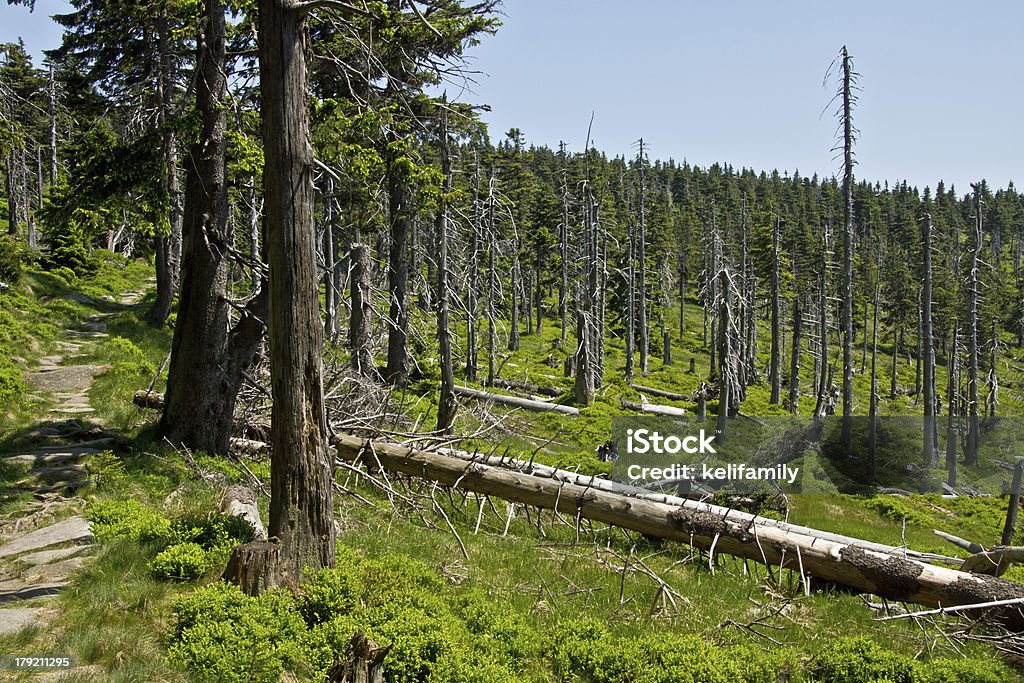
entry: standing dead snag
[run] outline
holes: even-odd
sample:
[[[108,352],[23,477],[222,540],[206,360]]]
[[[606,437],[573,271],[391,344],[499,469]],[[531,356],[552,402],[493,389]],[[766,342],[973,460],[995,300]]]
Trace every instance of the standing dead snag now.
[[[639,151],[637,164],[639,175],[638,202],[639,208],[639,232],[637,244],[638,271],[637,282],[637,294],[639,298],[637,310],[638,338],[640,357],[640,371],[645,374],[648,370],[649,358],[649,334],[647,314],[646,275],[646,232],[645,209],[645,195],[644,142],[642,137],[639,141]]]
[[[372,310],[371,301],[371,261],[370,246],[357,242],[351,245],[350,250],[351,273],[350,278],[350,295],[351,301],[349,335],[349,344],[351,351],[351,361],[354,371],[364,377],[374,376],[376,372],[372,352],[371,323]]]
[[[932,325],[932,219],[930,213],[926,213],[922,225],[922,245],[923,261],[922,284],[922,330],[923,370],[924,432],[923,449],[924,463],[926,467],[935,467],[937,463],[935,436],[936,432],[935,403],[936,392],[934,382],[934,351]]]
[[[972,187],[974,191],[975,224],[972,235],[968,274],[968,284],[967,288],[968,302],[967,340],[968,344],[968,429],[965,450],[965,463],[969,465],[977,463],[980,443],[980,424],[978,387],[979,351],[978,347],[979,325],[978,300],[979,296],[978,268],[982,243],[982,183],[973,183]]]
[[[732,319],[732,294],[733,284],[732,277],[728,270],[724,268],[718,274],[719,285],[718,294],[720,298],[718,304],[718,344],[720,363],[718,378],[718,389],[719,401],[716,437],[720,443],[725,441],[727,421],[729,417],[735,417],[739,411],[743,388],[740,379],[740,359],[736,351],[734,340],[736,329]]]
[[[437,316],[439,351],[441,370],[441,380],[436,431],[440,433],[448,433],[454,421],[456,410],[454,373],[449,320],[448,247],[447,224],[447,194],[452,191],[452,181],[449,154],[449,146],[447,120],[447,99],[443,96],[440,106],[440,139],[442,172],[444,177],[438,202],[437,225],[437,237],[439,244],[439,252],[437,274]]]
[[[308,126],[306,69],[303,48],[304,8],[286,0],[259,0],[260,69],[265,167],[266,246],[270,270],[269,284],[270,300],[269,332],[272,380],[272,455],[269,537],[279,540],[283,580],[297,583],[304,568],[334,566],[335,530],[333,514],[333,461],[328,452],[322,376],[323,328],[319,317],[318,282],[313,215],[313,159]]]
[[[853,91],[855,75],[847,48],[843,46],[841,53],[842,80],[841,85],[842,106],[840,119],[843,131],[843,186],[844,208],[842,303],[843,349],[842,412],[842,425],[841,440],[843,451],[850,454],[852,445],[853,391],[853,243],[854,224],[853,205],[854,128],[852,122]]]
[[[771,336],[769,377],[770,383],[770,403],[776,405],[780,403],[781,391],[781,348],[782,344],[780,302],[780,245],[781,217],[777,213],[773,229],[772,238],[771,302]]]

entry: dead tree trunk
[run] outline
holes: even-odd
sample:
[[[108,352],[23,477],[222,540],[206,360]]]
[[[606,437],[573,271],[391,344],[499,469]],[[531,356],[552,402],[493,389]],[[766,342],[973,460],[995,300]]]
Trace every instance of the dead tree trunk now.
[[[479,266],[480,233],[482,225],[482,213],[480,209],[480,176],[479,159],[474,151],[474,188],[473,193],[472,216],[470,221],[469,272],[466,289],[466,354],[465,379],[469,382],[476,382],[478,363],[477,329]]]
[[[582,406],[588,406],[593,402],[594,388],[591,371],[590,352],[589,324],[587,312],[578,308],[576,313],[577,323],[578,346],[575,358],[575,372],[574,395],[576,403]]]
[[[997,354],[998,346],[997,323],[994,318],[991,322],[990,347],[990,353],[988,366],[987,385],[987,391],[984,414],[989,417],[995,417],[997,412],[999,383],[997,373]]]
[[[447,113],[447,100],[444,96],[440,105],[441,167],[444,178],[438,203],[437,224],[437,237],[439,248],[437,271],[437,316],[439,352],[441,375],[436,432],[443,434],[450,432],[456,412],[454,369],[449,324],[448,239],[447,196],[452,190],[452,182],[449,152]]]
[[[273,452],[271,470],[271,497],[269,535],[280,540],[282,569],[286,582],[298,582],[304,569],[334,566],[335,530],[333,511],[333,462],[328,453],[323,393],[322,368],[323,329],[319,317],[313,212],[313,159],[308,126],[306,69],[303,48],[304,11],[287,0],[259,0],[260,70],[265,165],[266,232],[270,277],[270,311],[269,328],[273,400],[272,419]]]
[[[959,380],[958,357],[958,342],[959,328],[958,321],[954,321],[951,329],[949,347],[947,354],[947,371],[948,375],[947,392],[948,411],[945,462],[947,470],[947,484],[953,488],[957,485],[957,426],[958,404],[957,389]]]
[[[641,373],[646,373],[649,368],[649,334],[647,314],[646,265],[646,233],[645,210],[645,169],[644,142],[642,137],[639,142],[639,154],[638,158],[639,180],[638,200],[639,208],[639,231],[637,247],[637,252],[639,272],[637,280],[638,286],[638,334]]]
[[[561,173],[561,185],[562,219],[559,229],[559,242],[561,266],[561,276],[559,292],[559,314],[561,322],[561,341],[563,345],[567,342],[568,306],[568,290],[569,232],[569,205],[568,182],[568,166],[566,152],[566,146],[564,142],[560,142],[559,149],[559,156],[562,164]]]
[[[819,371],[817,378],[815,416],[820,418],[827,414],[829,389],[828,382],[828,287],[829,251],[830,244],[829,233],[830,225],[826,224],[823,236],[823,259],[818,281],[819,337],[818,341]]]
[[[371,318],[372,314],[371,295],[371,257],[369,244],[353,243],[350,248],[351,273],[350,278],[350,302],[349,346],[351,351],[351,364],[356,373],[365,377],[373,377],[377,373],[372,353]]]
[[[395,159],[389,165],[388,172],[390,229],[391,241],[389,253],[388,280],[389,299],[387,360],[385,374],[385,379],[394,386],[404,386],[408,377],[407,341],[409,313],[408,308],[410,304],[408,295],[409,279],[409,232],[412,219],[411,194],[399,160]]]
[[[718,392],[719,400],[716,431],[716,439],[720,444],[726,440],[727,419],[738,410],[738,406],[731,405],[737,379],[734,355],[732,351],[731,306],[731,278],[727,270],[723,268],[718,275],[719,282],[718,331],[718,341],[720,364],[718,376]]]
[[[769,374],[770,388],[770,404],[776,405],[780,403],[781,397],[781,370],[780,363],[782,340],[780,327],[781,323],[780,300],[780,243],[781,219],[777,214],[772,233],[772,260],[771,283],[771,341]]]
[[[333,193],[333,181],[328,181],[328,191],[324,199],[325,223],[322,238],[322,250],[324,261],[324,268],[322,277],[324,288],[325,312],[325,337],[334,338],[338,332],[338,312],[339,296],[335,286],[335,273],[339,256],[335,250],[336,242],[334,235],[336,229],[335,220]]]
[[[844,162],[843,167],[844,223],[843,248],[842,311],[843,339],[842,420],[841,441],[844,453],[850,453],[852,448],[853,408],[853,247],[854,220],[853,208],[853,148],[854,136],[852,120],[852,90],[854,78],[851,59],[845,45],[842,49],[842,114]]]
[[[487,380],[488,386],[492,386],[496,378],[497,369],[496,360],[496,336],[495,291],[497,286],[495,270],[496,266],[495,245],[496,238],[495,231],[494,178],[492,169],[489,185],[488,204],[488,277],[487,300],[488,334],[488,376]]]
[[[793,298],[793,316],[792,349],[790,361],[789,390],[789,408],[791,413],[797,414],[799,409],[800,369],[803,326],[803,306],[801,297],[799,295]]]
[[[937,459],[935,437],[935,402],[936,392],[934,384],[934,352],[932,326],[932,231],[931,214],[926,214],[922,223],[922,243],[923,261],[922,284],[922,323],[924,428],[923,454],[925,466],[930,468],[937,466]]]
[[[975,222],[969,259],[967,292],[968,300],[968,327],[967,331],[968,353],[968,430],[965,451],[965,464],[972,465],[977,462],[980,443],[980,427],[978,385],[979,352],[978,348],[979,324],[978,303],[979,293],[978,270],[980,253],[982,245],[982,216],[981,183],[973,184],[974,194]]]

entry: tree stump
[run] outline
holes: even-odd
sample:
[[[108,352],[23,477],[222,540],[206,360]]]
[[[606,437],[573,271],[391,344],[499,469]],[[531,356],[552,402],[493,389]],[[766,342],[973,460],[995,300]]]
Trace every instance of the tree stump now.
[[[280,547],[277,543],[263,542],[252,542],[234,547],[222,578],[239,586],[246,595],[255,596],[282,584]]]
[[[346,659],[340,662],[336,661],[326,672],[326,682],[331,683],[384,683],[382,662],[390,650],[390,646],[383,648],[378,648],[374,642],[368,639],[363,631],[359,631],[350,640],[346,649]]]

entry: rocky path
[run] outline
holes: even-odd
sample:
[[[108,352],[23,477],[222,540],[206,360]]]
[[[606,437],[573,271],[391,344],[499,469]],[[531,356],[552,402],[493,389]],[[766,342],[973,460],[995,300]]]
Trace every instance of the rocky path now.
[[[12,452],[0,454],[0,468],[8,482],[0,492],[0,499],[32,497],[16,514],[0,519],[0,636],[12,635],[28,627],[44,627],[57,614],[54,600],[88,562],[96,546],[88,521],[80,515],[86,504],[77,494],[90,484],[88,457],[112,446],[116,440],[104,436],[100,425],[90,424],[94,411],[87,394],[94,378],[106,370],[105,366],[74,363],[93,345],[108,337],[106,319],[114,313],[98,313],[75,328],[62,331],[54,354],[40,359],[37,368],[25,375],[35,391],[34,399],[49,407],[46,420],[18,436],[14,442],[20,445]],[[141,300],[143,292],[127,292],[118,302],[126,306]],[[58,671],[38,676],[35,680],[60,680]]]

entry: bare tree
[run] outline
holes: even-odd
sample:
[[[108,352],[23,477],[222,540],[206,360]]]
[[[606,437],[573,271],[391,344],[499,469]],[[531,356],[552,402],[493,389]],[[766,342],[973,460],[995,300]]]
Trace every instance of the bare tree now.
[[[975,183],[971,185],[974,191],[974,200],[975,220],[969,255],[967,294],[968,300],[967,340],[968,346],[968,395],[967,399],[968,427],[965,455],[965,463],[971,465],[977,462],[980,443],[980,426],[978,386],[979,354],[978,343],[979,329],[979,315],[978,310],[979,288],[978,270],[982,243],[982,183]]]
[[[454,373],[449,322],[449,285],[447,196],[452,190],[452,178],[448,137],[447,98],[443,96],[440,106],[440,144],[442,173],[444,178],[438,203],[437,216],[438,262],[437,269],[437,318],[441,381],[436,429],[438,433],[444,434],[450,431],[455,418],[456,410]]]
[[[923,360],[924,439],[923,444],[924,463],[928,467],[935,467],[937,463],[935,436],[935,416],[934,353],[932,323],[932,218],[930,213],[926,213],[922,225],[922,251],[923,255],[921,307]]]

